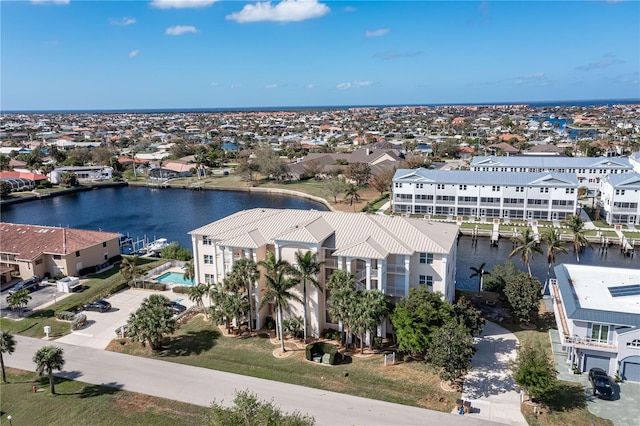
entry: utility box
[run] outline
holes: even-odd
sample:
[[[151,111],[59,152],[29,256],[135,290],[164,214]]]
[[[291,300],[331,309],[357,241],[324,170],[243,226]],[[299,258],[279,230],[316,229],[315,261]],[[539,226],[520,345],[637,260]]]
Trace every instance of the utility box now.
[[[80,281],[78,277],[65,277],[57,281],[57,291],[61,292],[70,293],[74,291],[80,284]]]

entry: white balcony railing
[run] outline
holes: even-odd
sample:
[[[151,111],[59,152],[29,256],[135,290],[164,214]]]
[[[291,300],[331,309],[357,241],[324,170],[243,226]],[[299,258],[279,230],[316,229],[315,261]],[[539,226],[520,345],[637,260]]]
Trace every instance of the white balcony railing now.
[[[566,342],[571,344],[592,347],[606,348],[615,349],[617,348],[617,342],[610,340],[605,341],[586,337],[572,336],[566,336],[565,338]]]

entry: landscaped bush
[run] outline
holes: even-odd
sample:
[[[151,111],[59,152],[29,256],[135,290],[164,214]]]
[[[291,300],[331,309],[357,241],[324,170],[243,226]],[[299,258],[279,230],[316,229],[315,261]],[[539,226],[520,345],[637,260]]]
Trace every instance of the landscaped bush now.
[[[265,327],[270,330],[275,330],[275,323],[274,319],[270,316],[267,316],[265,319]]]
[[[143,288],[146,289],[156,290],[161,291],[165,291],[167,286],[163,283],[151,282],[144,282],[143,284]]]
[[[191,287],[192,286],[175,286],[171,289],[174,293],[183,294],[188,294]]]
[[[326,339],[333,340],[340,340],[341,336],[341,334],[338,330],[330,329],[326,329],[322,332],[321,336]]]
[[[303,317],[294,317],[296,318],[284,319],[283,324],[284,332],[294,338],[301,338],[304,336],[303,327],[304,329],[303,321]]]
[[[330,354],[329,365],[335,365],[340,362],[342,358],[342,354],[338,353],[338,347],[330,343],[324,342],[316,342],[311,344],[307,345],[305,353],[306,359],[310,361],[313,361],[314,356],[321,356],[325,354]]]
[[[65,321],[73,321],[73,320],[76,315],[74,312],[66,311],[60,311],[62,312],[58,312],[54,315],[56,315],[57,319]]]
[[[82,313],[80,313],[75,315],[72,321],[71,325],[71,329],[72,331],[80,329],[86,324],[87,320],[87,316]]]

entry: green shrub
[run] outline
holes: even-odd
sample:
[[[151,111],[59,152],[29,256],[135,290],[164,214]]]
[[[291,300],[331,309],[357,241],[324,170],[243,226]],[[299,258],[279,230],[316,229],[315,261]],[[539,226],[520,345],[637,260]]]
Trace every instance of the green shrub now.
[[[270,330],[275,330],[275,323],[274,319],[270,316],[267,316],[265,319],[265,327]]]
[[[87,320],[87,316],[82,313],[80,313],[75,315],[71,324],[71,329],[72,331],[80,329],[86,324]]]
[[[166,290],[166,286],[164,283],[152,282],[144,282],[143,284],[143,288],[153,290],[164,291]]]
[[[183,294],[188,294],[190,290],[191,286],[175,286],[171,289],[174,293]]]
[[[60,311],[62,312],[58,312],[55,314],[57,319],[65,321],[73,321],[73,320],[76,315],[74,312],[66,311]]]
[[[338,330],[330,329],[325,329],[321,334],[322,337],[326,339],[333,340],[340,340],[341,338],[341,334]]]
[[[330,355],[329,364],[331,365],[335,365],[340,362],[342,358],[342,354],[338,353],[338,347],[330,343],[324,342],[315,342],[307,345],[305,352],[305,356],[307,360],[312,361],[314,356],[328,354]]]
[[[284,332],[294,338],[302,338],[304,335],[303,329],[304,327],[303,318],[299,316],[300,317],[296,317],[284,320],[283,323]]]

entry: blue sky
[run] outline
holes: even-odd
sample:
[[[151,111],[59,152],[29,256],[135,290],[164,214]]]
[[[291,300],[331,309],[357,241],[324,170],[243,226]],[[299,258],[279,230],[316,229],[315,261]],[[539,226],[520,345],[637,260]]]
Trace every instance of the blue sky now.
[[[265,2],[190,0],[104,1],[47,0],[0,1],[1,110],[137,109],[150,108],[209,108],[515,102],[640,98],[640,1],[501,1],[481,2],[451,1],[353,1],[290,0]]]

